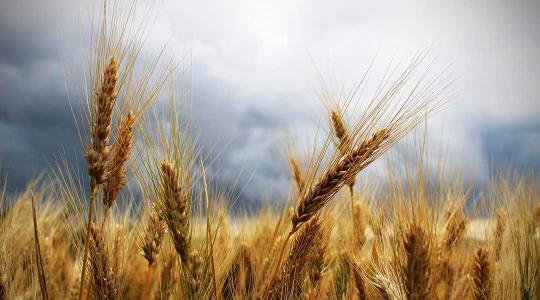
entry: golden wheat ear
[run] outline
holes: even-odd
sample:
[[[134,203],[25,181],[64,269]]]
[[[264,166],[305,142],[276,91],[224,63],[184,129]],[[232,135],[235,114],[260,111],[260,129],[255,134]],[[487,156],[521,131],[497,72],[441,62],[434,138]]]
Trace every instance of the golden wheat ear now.
[[[88,166],[88,171],[92,185],[98,185],[104,183],[107,177],[107,167],[108,155],[110,150],[109,141],[111,133],[113,110],[117,95],[117,89],[116,85],[118,77],[118,65],[112,56],[105,70],[100,90],[96,92],[95,99],[92,103],[93,108],[91,112],[90,129],[91,135],[90,142],[85,151],[85,156]]]
[[[299,297],[302,293],[301,284],[306,274],[306,268],[310,253],[315,246],[323,241],[324,237],[324,233],[322,229],[322,224],[318,216],[315,216],[307,223],[302,228],[297,234],[289,251],[288,256],[280,273],[275,282],[271,283],[269,294],[270,299],[280,299],[293,297]]]
[[[127,115],[120,120],[120,126],[115,140],[112,147],[112,154],[107,165],[107,172],[108,176],[103,189],[103,202],[105,209],[105,213],[103,217],[101,230],[102,230],[110,212],[112,206],[116,200],[119,194],[126,182],[126,171],[124,166],[130,155],[134,141],[133,140],[133,127],[136,121],[134,114],[130,111]]]
[[[432,269],[431,262],[431,249],[429,237],[419,225],[413,222],[403,238],[403,246],[404,262],[400,270],[405,289],[407,295],[407,299],[426,299],[430,298],[432,290],[431,279],[431,273]]]
[[[156,211],[152,211],[149,215],[148,222],[143,236],[140,243],[140,247],[141,253],[148,263],[145,279],[145,283],[142,295],[142,299],[146,299],[150,288],[151,282],[150,280],[152,269],[160,250],[165,230],[165,225],[163,221]]]
[[[118,295],[117,279],[110,265],[110,259],[102,233],[99,229],[92,225],[91,230],[91,249],[90,254],[91,268],[94,291],[97,297],[97,298],[110,300],[117,299]]]
[[[379,131],[373,135],[373,137],[363,142],[359,145],[351,149],[347,154],[343,156],[324,173],[319,178],[306,194],[304,193],[297,205],[295,212],[292,217],[292,226],[291,233],[296,232],[301,224],[307,221],[320,210],[323,206],[327,204],[331,199],[339,190],[345,184],[372,161],[371,156],[375,154],[389,137],[390,132],[385,129]]]
[[[161,198],[159,203],[160,207],[160,213],[167,224],[175,249],[184,265],[189,261],[190,241],[189,233],[190,231],[188,209],[187,205],[189,205],[187,199],[183,199],[183,196],[179,180],[179,175],[175,166],[167,161],[161,162],[161,183],[162,183],[160,196]]]
[[[305,180],[304,180],[298,160],[293,157],[289,158],[290,163],[291,171],[292,174],[298,189],[298,194],[300,194],[303,192],[305,185]]]
[[[492,267],[491,263],[489,259],[489,255],[488,251],[481,247],[477,249],[477,250],[474,256],[472,273],[473,285],[473,292],[475,300],[487,300],[492,299],[492,279],[493,281]]]

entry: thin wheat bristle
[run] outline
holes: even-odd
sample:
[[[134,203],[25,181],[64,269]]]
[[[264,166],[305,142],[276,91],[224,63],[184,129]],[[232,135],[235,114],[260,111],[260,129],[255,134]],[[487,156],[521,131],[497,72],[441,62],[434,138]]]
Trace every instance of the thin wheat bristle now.
[[[103,238],[102,233],[95,226],[91,226],[91,233],[92,239],[90,255],[91,267],[91,272],[93,276],[93,280],[95,296],[99,299],[106,299],[108,300],[117,299],[117,284],[114,272],[110,266],[109,256]]]
[[[473,290],[474,298],[476,300],[487,300],[491,299],[492,293],[492,267],[490,262],[489,257],[488,251],[480,247],[476,252],[474,257],[472,275],[473,282],[474,286]]]
[[[183,263],[189,262],[189,252],[190,248],[189,235],[189,221],[188,210],[186,201],[183,197],[177,171],[175,167],[170,163],[166,161],[161,164],[161,198],[160,207],[161,213],[167,224],[175,249],[179,255]]]
[[[125,164],[130,155],[133,143],[133,127],[135,123],[135,118],[131,110],[120,122],[120,127],[112,148],[112,155],[108,167],[108,175],[103,192],[103,203],[108,210],[113,204],[126,182],[126,175]]]
[[[89,175],[95,185],[99,185],[105,182],[107,176],[106,171],[107,158],[110,150],[109,142],[111,131],[113,110],[117,95],[116,87],[118,72],[118,67],[112,56],[106,68],[100,90],[96,91],[95,96],[95,106],[93,110],[91,129],[91,143],[87,147],[85,151],[85,157],[87,161]]]
[[[390,133],[387,129],[383,129],[374,134],[372,138],[363,142],[352,149],[325,172],[307,193],[302,196],[291,219],[293,226],[291,232],[295,232],[300,224],[307,221],[323,207],[341,187],[369,164],[371,155],[375,153],[386,139],[388,139]]]
[[[430,259],[431,259],[429,238],[421,227],[414,222],[405,234],[403,242],[404,256],[404,262],[401,268],[401,271],[405,288],[407,299],[426,299],[430,297],[431,291],[430,277],[431,273]]]
[[[141,243],[140,248],[143,256],[148,262],[149,266],[153,265],[160,250],[165,230],[165,225],[159,215],[154,211],[150,215],[148,220],[148,224],[144,233]]]

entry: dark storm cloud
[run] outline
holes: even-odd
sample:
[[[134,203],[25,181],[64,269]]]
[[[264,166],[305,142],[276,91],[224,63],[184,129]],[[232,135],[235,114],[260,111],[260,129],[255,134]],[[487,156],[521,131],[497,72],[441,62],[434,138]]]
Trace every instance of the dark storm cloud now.
[[[510,166],[522,172],[534,171],[536,172],[540,171],[540,122],[538,119],[514,124],[500,124],[489,126],[482,128],[481,132],[482,150],[484,155],[495,168],[500,167],[506,167]]]
[[[388,4],[336,3],[330,7],[324,1],[315,1],[309,4],[285,1],[262,4],[249,1],[232,5],[209,3],[164,1],[163,9],[140,56],[147,57],[162,40],[169,41],[173,52],[184,47],[186,38],[193,52],[192,79],[192,114],[199,145],[214,161],[211,167],[216,179],[244,201],[260,198],[261,194],[272,194],[275,198],[284,197],[289,186],[287,165],[284,155],[284,135],[292,133],[299,146],[312,139],[321,121],[322,110],[305,82],[314,73],[309,54],[324,65],[328,62],[343,67],[344,80],[357,79],[380,49],[418,49],[418,45],[435,41],[435,52],[461,76],[457,88],[461,95],[449,110],[445,128],[452,127],[448,141],[450,147],[462,150],[468,165],[481,168],[487,165],[507,164],[522,169],[540,169],[539,146],[540,124],[533,121],[539,114],[540,43],[538,2],[518,1],[520,5],[509,6],[506,2],[466,2],[453,4],[434,1],[420,1],[415,6],[393,3],[389,11]],[[72,163],[82,160],[80,145],[69,108],[64,83],[66,77],[80,85],[81,81],[66,74],[70,65],[85,66],[89,43],[79,34],[79,24],[87,24],[85,13],[89,5],[85,2],[57,0],[45,3],[37,1],[14,1],[0,4],[0,146],[1,172],[9,174],[10,191],[21,190],[31,178],[64,155]],[[461,156],[454,157],[451,150],[449,160],[461,160]],[[438,144],[438,131],[430,137]]]

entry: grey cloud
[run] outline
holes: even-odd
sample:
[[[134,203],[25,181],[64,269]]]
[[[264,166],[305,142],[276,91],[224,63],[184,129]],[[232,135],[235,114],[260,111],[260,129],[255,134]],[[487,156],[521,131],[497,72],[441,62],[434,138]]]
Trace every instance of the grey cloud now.
[[[459,151],[466,151],[472,165],[507,163],[521,169],[540,170],[539,147],[540,125],[532,120],[539,115],[540,37],[539,31],[540,9],[538,1],[517,1],[516,6],[500,1],[464,1],[450,3],[441,1],[420,1],[417,6],[386,2],[376,4],[339,2],[330,6],[324,1],[302,4],[279,1],[258,5],[251,1],[230,5],[208,5],[191,2],[165,1],[142,55],[146,57],[161,40],[171,40],[170,47],[177,51],[187,44],[193,49],[192,83],[193,95],[192,113],[201,148],[216,160],[212,167],[219,181],[245,202],[259,199],[262,193],[269,193],[275,198],[285,198],[289,186],[287,165],[283,155],[284,134],[291,133],[301,142],[310,139],[319,124],[322,111],[306,83],[315,72],[308,55],[321,64],[324,75],[328,64],[339,66],[337,73],[347,80],[357,79],[372,58],[382,50],[394,50],[396,45],[406,52],[433,41],[433,51],[444,63],[453,64],[453,70],[460,78],[456,84],[461,96],[436,123],[429,137],[436,146],[440,141],[438,128],[444,126],[449,138],[451,160],[460,160]],[[64,86],[66,63],[58,53],[66,53],[76,58],[74,64],[86,61],[84,48],[90,45],[79,34],[79,20],[85,25],[88,2],[58,0],[45,4],[38,1],[16,1],[0,4],[0,130],[2,171],[9,173],[10,190],[20,190],[29,179],[65,153],[71,162],[81,158],[79,141],[73,123]],[[381,62],[392,55],[384,52]],[[375,69],[374,79],[382,71]]]

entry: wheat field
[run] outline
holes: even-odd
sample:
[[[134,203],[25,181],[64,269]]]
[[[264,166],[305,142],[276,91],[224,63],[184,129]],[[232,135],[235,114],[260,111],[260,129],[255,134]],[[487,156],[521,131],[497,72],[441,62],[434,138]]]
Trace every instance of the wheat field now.
[[[130,15],[105,14],[105,5],[93,28],[93,51],[88,68],[88,92],[66,104],[73,108],[74,130],[79,133],[83,147],[80,157],[85,166],[80,169],[67,161],[58,163],[31,182],[24,192],[8,197],[5,187],[0,194],[0,299],[426,299],[540,299],[540,181],[536,175],[508,171],[495,174],[480,190],[466,182],[458,172],[432,172],[425,166],[423,143],[415,148],[413,158],[402,158],[406,170],[394,170],[390,162],[386,168],[384,184],[376,184],[361,175],[374,161],[385,161],[388,150],[445,106],[452,93],[451,82],[442,76],[426,77],[420,70],[426,56],[418,54],[410,63],[388,75],[357,116],[349,118],[348,109],[354,98],[338,99],[325,89],[319,94],[327,115],[321,116],[330,129],[313,138],[316,145],[307,157],[300,157],[293,148],[289,152],[291,187],[287,198],[278,203],[268,202],[253,211],[239,209],[232,211],[234,200],[228,192],[219,190],[214,183],[219,174],[208,174],[213,162],[197,144],[194,126],[184,112],[184,100],[171,83],[177,65],[162,52],[149,64],[140,64],[139,53],[144,44],[144,30],[130,24]],[[155,104],[160,96],[169,100],[165,110]]]

